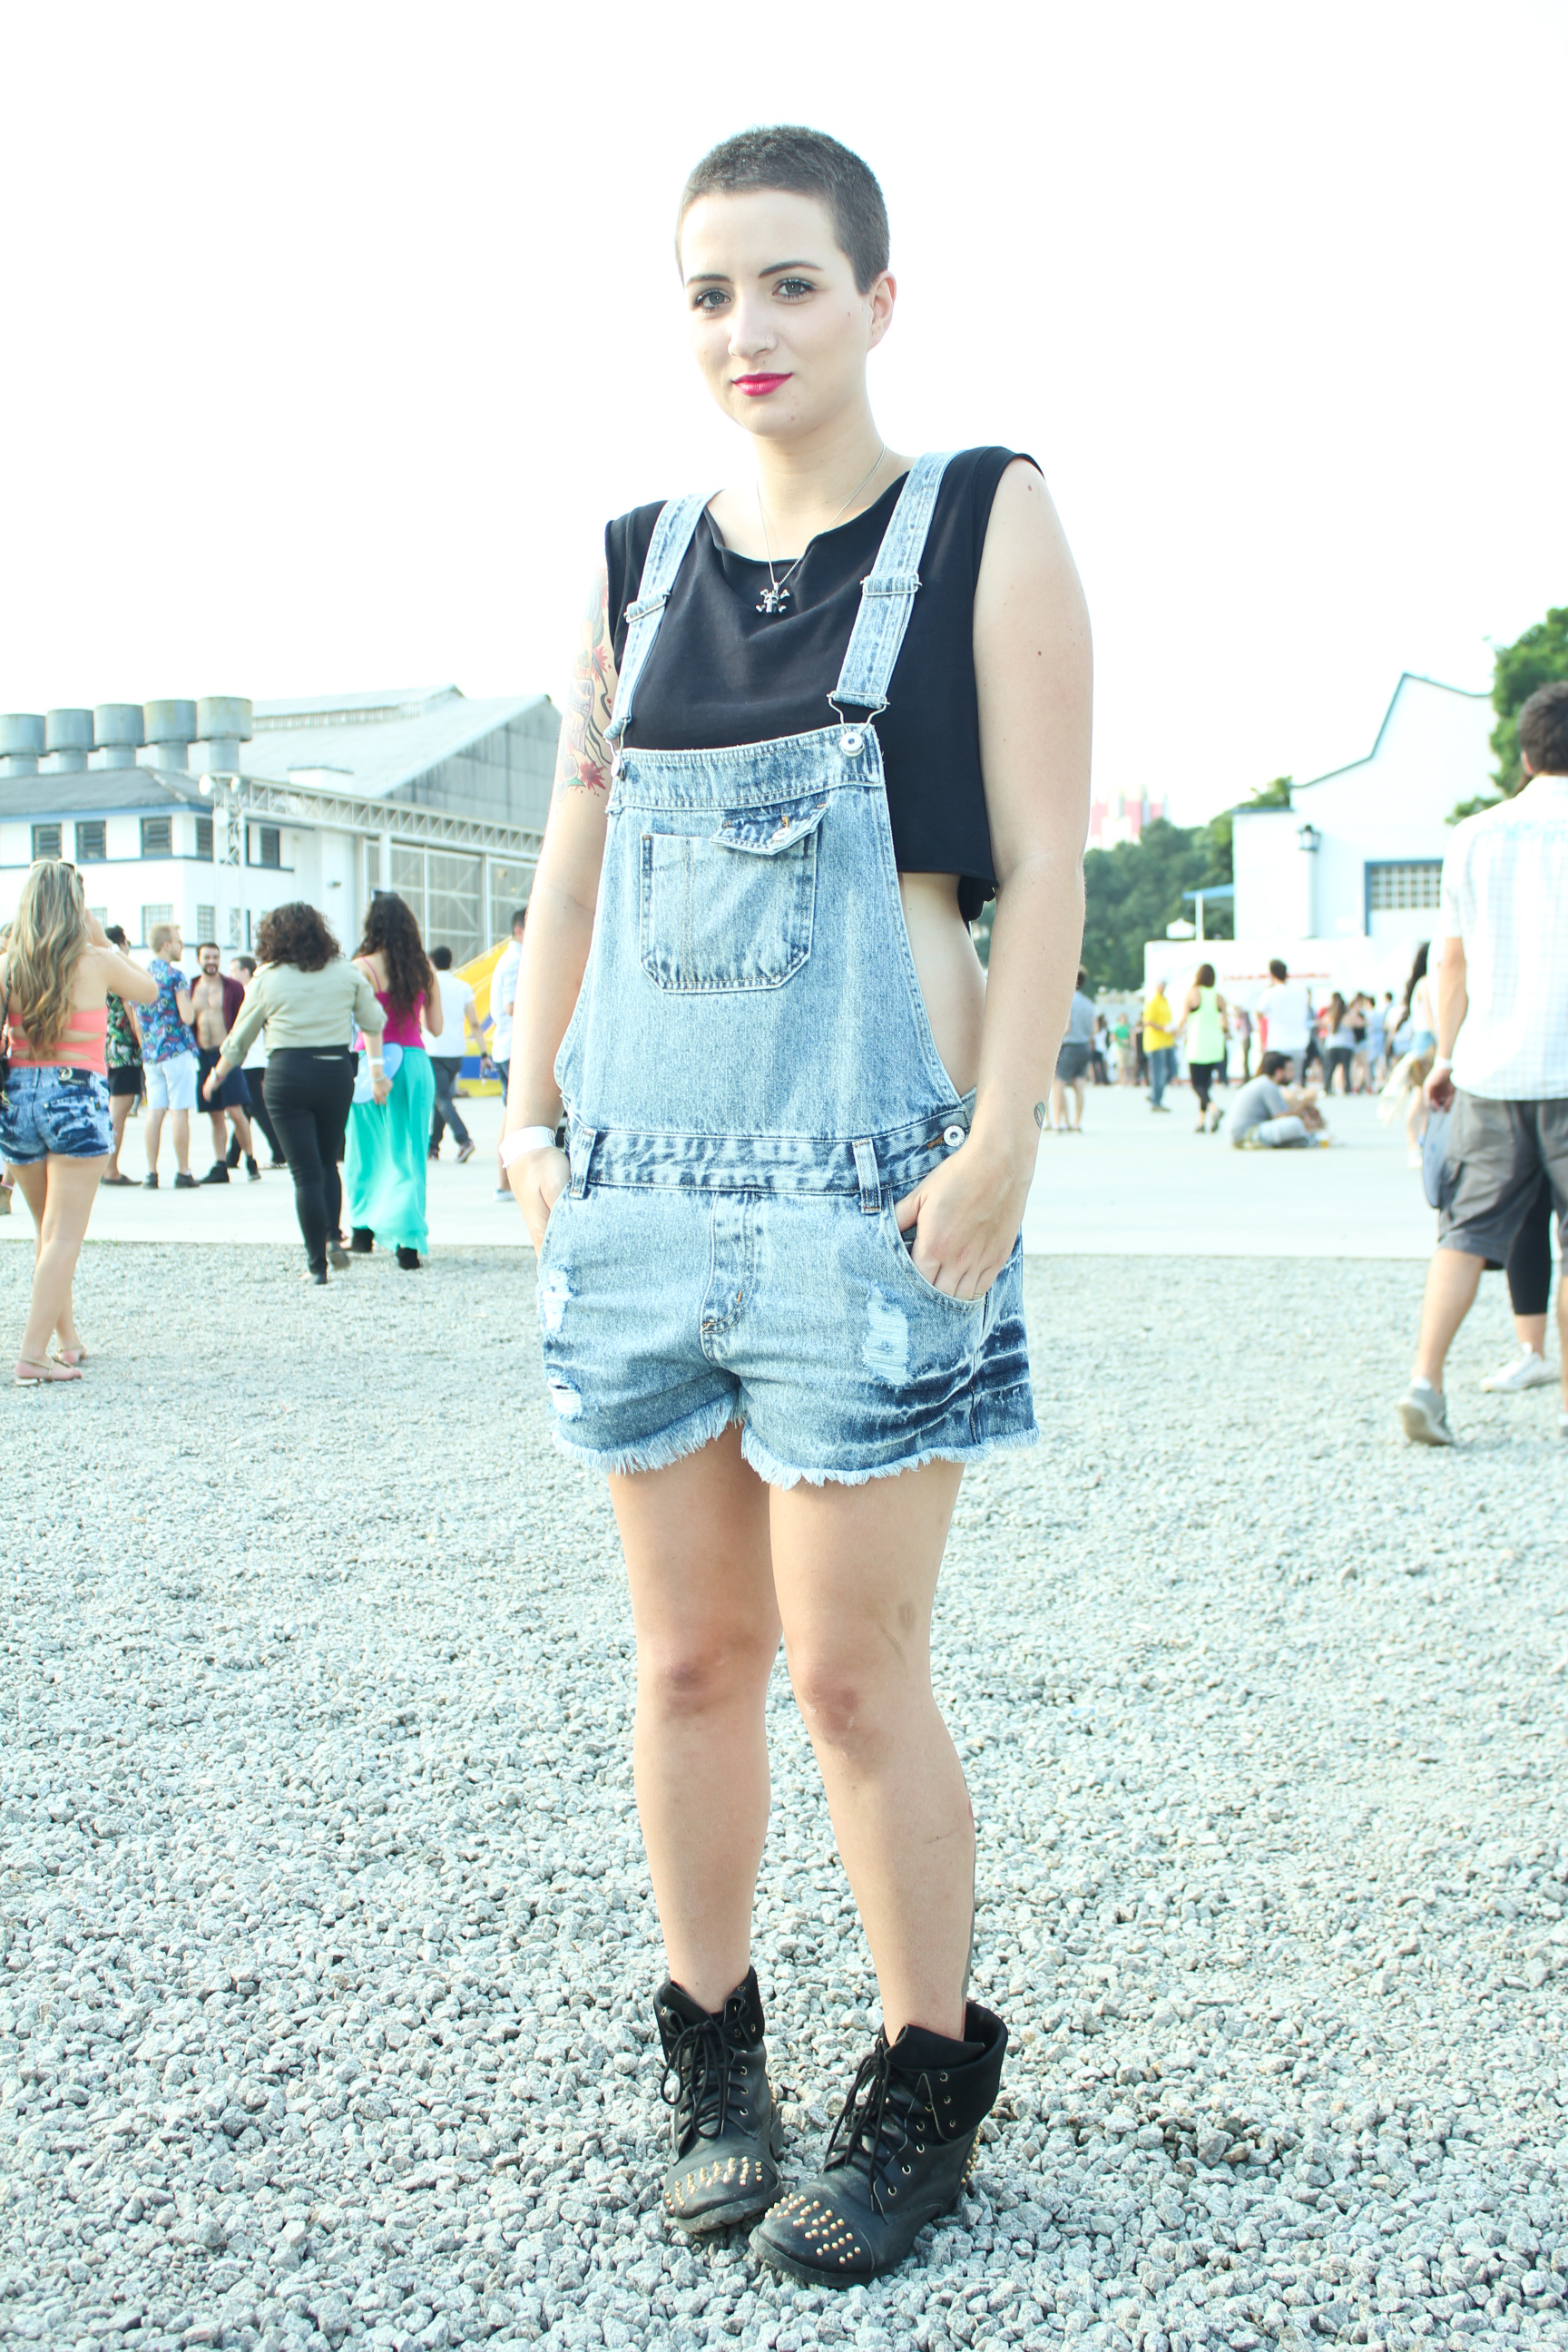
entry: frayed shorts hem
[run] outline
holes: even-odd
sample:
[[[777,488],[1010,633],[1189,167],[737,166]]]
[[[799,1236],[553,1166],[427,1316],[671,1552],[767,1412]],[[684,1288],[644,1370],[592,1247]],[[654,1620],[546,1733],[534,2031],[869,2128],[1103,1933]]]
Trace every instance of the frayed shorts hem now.
[[[856,1486],[923,1467],[934,1460],[947,1461],[968,1466],[1001,1452],[1025,1450],[1039,1443],[1038,1426],[1017,1427],[967,1443],[934,1443],[891,1459],[862,1466],[811,1467],[786,1463],[762,1444],[729,1399],[720,1399],[643,1443],[624,1448],[595,1449],[571,1437],[568,1425],[557,1421],[552,1433],[559,1451],[584,1466],[607,1475],[628,1475],[666,1468],[713,1442],[732,1422],[742,1423],[742,1456],[765,1484],[786,1491],[803,1483],[820,1487],[829,1484]]]
[[[1008,1431],[965,1444],[933,1444],[892,1459],[863,1467],[806,1468],[783,1463],[755,1439],[749,1426],[742,1431],[742,1454],[764,1483],[786,1491],[804,1482],[818,1488],[828,1484],[856,1486],[923,1467],[931,1461],[947,1461],[968,1466],[999,1452],[1026,1449],[1038,1443],[1038,1427]]]

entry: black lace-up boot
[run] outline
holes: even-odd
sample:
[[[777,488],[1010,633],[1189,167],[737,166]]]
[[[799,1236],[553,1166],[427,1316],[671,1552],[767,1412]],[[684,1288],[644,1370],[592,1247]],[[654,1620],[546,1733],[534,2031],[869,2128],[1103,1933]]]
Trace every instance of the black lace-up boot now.
[[[751,2247],[764,2263],[806,2284],[849,2287],[891,2269],[906,2255],[921,2228],[954,2204],[972,2169],[980,2126],[996,2099],[1007,2036],[1001,2020],[972,2001],[965,2011],[965,2038],[961,2043],[910,2026],[890,2047],[879,2031],[873,2052],[864,2060],[830,2136],[820,2171],[776,2203],[751,2236]]]
[[[656,1997],[656,2014],[666,2063],[662,2095],[671,2108],[672,2159],[664,2176],[663,2206],[668,2220],[686,2232],[708,2232],[752,2220],[774,2200],[781,2186],[776,2159],[782,2152],[783,2137],[766,2073],[763,2010],[754,1969],[715,2014],[705,2011],[674,1983],[666,1982]]]

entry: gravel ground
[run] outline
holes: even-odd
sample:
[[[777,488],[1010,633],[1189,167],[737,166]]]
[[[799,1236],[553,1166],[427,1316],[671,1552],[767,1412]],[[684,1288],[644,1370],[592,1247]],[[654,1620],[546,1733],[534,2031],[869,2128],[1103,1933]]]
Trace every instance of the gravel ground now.
[[[941,1606],[940,1673],[982,1827],[977,1990],[1010,2019],[1015,2050],[971,2197],[893,2280],[838,2300],[757,2273],[742,2246],[671,2243],[655,2210],[661,2120],[647,1999],[659,1969],[627,1769],[630,1631],[604,1491],[551,1452],[532,1377],[531,1260],[523,1253],[445,1253],[412,1279],[377,1259],[321,1294],[296,1283],[297,1252],[97,1247],[83,1271],[81,1320],[101,1349],[79,1393],[10,1392],[0,1909],[0,2336],[63,2346],[611,2345],[1127,2346],[1568,2342],[1567,1814],[1563,1768],[1567,1585],[1555,1397],[1481,1398],[1473,1380],[1509,1340],[1497,1285],[1456,1353],[1457,1454],[1407,1450],[1393,1429],[1420,1281],[1418,1266],[1043,1260],[1027,1276],[1045,1444],[965,1481]],[[782,1673],[774,1825],[763,1870],[758,1957],[795,2162],[808,2157],[875,2018],[874,1987]]]

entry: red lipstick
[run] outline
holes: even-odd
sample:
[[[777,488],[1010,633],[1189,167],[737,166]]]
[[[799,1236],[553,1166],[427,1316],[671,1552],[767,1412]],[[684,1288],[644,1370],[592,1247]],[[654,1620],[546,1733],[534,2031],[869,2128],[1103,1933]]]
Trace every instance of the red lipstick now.
[[[761,397],[770,394],[790,380],[788,372],[782,373],[754,373],[740,376],[732,380],[734,388],[749,397]]]

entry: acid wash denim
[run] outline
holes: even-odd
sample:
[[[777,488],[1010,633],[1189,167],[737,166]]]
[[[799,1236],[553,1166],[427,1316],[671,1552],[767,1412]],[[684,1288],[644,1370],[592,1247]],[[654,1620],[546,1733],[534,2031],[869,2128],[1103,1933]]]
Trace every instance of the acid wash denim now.
[[[113,1145],[107,1079],[96,1072],[65,1066],[11,1066],[0,1101],[0,1159],[12,1165],[34,1164],[49,1155],[90,1160],[108,1155]]]
[[[923,457],[910,471],[868,581],[838,684],[827,699],[838,722],[802,736],[713,751],[654,751],[626,745],[636,688],[704,499],[676,501],[660,512],[635,605],[611,728],[615,772],[593,944],[581,993],[555,1065],[568,1118],[571,1182],[552,1209],[540,1255],[539,1306],[547,1390],[562,1449],[601,1471],[628,1472],[665,1466],[739,1422],[744,1457],[771,1484],[858,1483],[939,1458],[964,1462],[1037,1437],[1023,1325],[1019,1246],[984,1297],[962,1301],[936,1289],[916,1270],[894,1206],[968,1136],[971,1101],[955,1093],[931,1037],[903,919],[877,734],[847,712],[880,710],[919,583],[916,572],[946,458]]]

